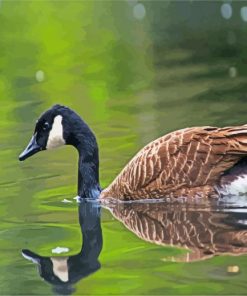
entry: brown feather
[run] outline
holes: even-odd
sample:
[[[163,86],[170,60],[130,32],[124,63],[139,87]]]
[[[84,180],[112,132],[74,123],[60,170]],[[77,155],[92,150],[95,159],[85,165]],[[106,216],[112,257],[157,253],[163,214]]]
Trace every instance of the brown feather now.
[[[176,131],[157,139],[149,144],[139,151],[135,157],[130,161],[108,188],[101,193],[101,198],[111,197],[123,200],[153,198],[161,198],[166,196],[177,197],[183,195],[187,196],[195,194],[196,190],[201,192],[199,194],[209,197],[216,194],[214,188],[223,173],[236,164],[239,160],[247,155],[247,125],[242,126],[218,128],[214,127],[200,127],[188,128]]]

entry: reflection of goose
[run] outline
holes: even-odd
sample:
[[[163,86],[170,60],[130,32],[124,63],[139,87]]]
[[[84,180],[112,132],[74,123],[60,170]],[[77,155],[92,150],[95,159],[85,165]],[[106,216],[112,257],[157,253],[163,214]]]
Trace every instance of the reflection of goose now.
[[[247,221],[245,213],[233,213],[215,212],[208,208],[198,207],[190,208],[178,203],[174,204],[164,203],[141,203],[123,204],[117,204],[111,208],[112,214],[126,226],[130,230],[140,238],[147,241],[161,245],[167,245],[187,248],[193,251],[182,258],[176,260],[189,261],[204,259],[216,255],[227,253],[233,255],[237,255],[247,253],[247,225],[244,225]]]
[[[141,150],[129,163],[107,189],[101,192],[99,184],[99,171],[98,146],[94,135],[86,123],[72,110],[64,106],[56,105],[44,113],[37,121],[33,137],[27,147],[19,157],[20,160],[24,160],[34,154],[42,150],[52,149],[65,144],[72,145],[79,151],[78,195],[87,198],[107,198],[111,197],[123,200],[154,198],[158,198],[166,196],[176,197],[185,196],[215,196],[219,194],[227,195],[231,194],[246,193],[247,166],[246,162],[247,152],[247,125],[221,128],[211,127],[200,127],[188,128],[170,133],[150,143]]]
[[[25,258],[31,260],[35,263],[38,264],[40,276],[45,280],[53,285],[56,291],[62,294],[70,294],[73,290],[72,285],[78,281],[96,271],[100,268],[100,264],[98,258],[102,248],[102,234],[100,222],[100,209],[97,204],[90,202],[82,202],[79,206],[79,220],[82,233],[83,243],[81,250],[78,254],[70,256],[46,257],[41,256],[29,250],[23,250],[22,253]]]

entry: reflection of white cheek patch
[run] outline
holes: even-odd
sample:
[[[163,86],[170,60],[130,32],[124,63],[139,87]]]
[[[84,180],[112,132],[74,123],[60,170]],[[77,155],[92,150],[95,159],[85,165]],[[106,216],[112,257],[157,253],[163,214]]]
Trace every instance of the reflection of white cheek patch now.
[[[65,144],[65,141],[63,137],[63,130],[62,121],[62,117],[61,115],[57,115],[54,119],[54,120],[51,131],[50,131],[46,147],[46,149],[53,149],[57,147],[61,146]]]
[[[69,274],[68,263],[67,264],[68,257],[51,257],[51,260],[53,264],[53,271],[56,276],[62,281],[64,282],[68,282],[69,278]]]

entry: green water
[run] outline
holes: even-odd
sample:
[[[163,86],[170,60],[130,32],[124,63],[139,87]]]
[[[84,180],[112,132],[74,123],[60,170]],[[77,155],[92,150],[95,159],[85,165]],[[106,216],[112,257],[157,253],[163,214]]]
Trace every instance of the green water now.
[[[55,103],[68,105],[82,115],[97,136],[100,152],[100,176],[102,188],[107,186],[136,152],[148,142],[172,130],[189,126],[242,124],[247,122],[247,90],[246,75],[247,27],[244,2],[235,1],[222,8],[223,2],[172,2],[101,1],[0,1],[0,101],[0,222],[0,295],[11,294],[33,295],[61,293],[72,293],[76,295],[119,294],[125,295],[198,294],[247,294],[246,274],[247,270],[247,256],[243,254],[236,256],[222,254],[203,260],[196,260],[189,263],[179,260],[186,251],[173,247],[145,241],[129,230],[107,209],[101,209],[101,227],[98,216],[94,216],[98,229],[102,229],[103,245],[94,255],[95,270],[85,277],[78,275],[78,280],[68,288],[55,288],[40,277],[37,266],[20,255],[23,248],[45,257],[58,256],[51,251],[59,246],[70,249],[61,256],[71,256],[79,253],[82,246],[81,229],[78,216],[78,205],[75,200],[77,183],[77,153],[70,147],[64,147],[58,150],[40,153],[22,163],[18,163],[18,156],[29,140],[36,120],[40,113]],[[241,212],[241,220],[246,222],[246,206],[233,206],[232,213]],[[229,266],[237,266],[240,272],[234,273],[226,272]],[[247,226],[234,224],[233,231],[237,231]],[[155,212],[166,211],[163,203]],[[221,215],[224,207],[212,211]],[[192,206],[191,212],[202,211]],[[222,220],[218,229],[225,228]],[[167,205],[170,214],[175,210]],[[229,245],[231,241],[225,240],[222,244]],[[71,202],[63,203],[64,198]]]

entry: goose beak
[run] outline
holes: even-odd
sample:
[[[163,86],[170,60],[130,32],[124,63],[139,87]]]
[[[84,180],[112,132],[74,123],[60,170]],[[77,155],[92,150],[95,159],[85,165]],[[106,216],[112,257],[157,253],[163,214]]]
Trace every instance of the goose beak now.
[[[36,138],[36,134],[34,134],[26,148],[19,156],[19,160],[22,161],[33,155],[43,149],[42,148],[42,147],[37,144]]]

